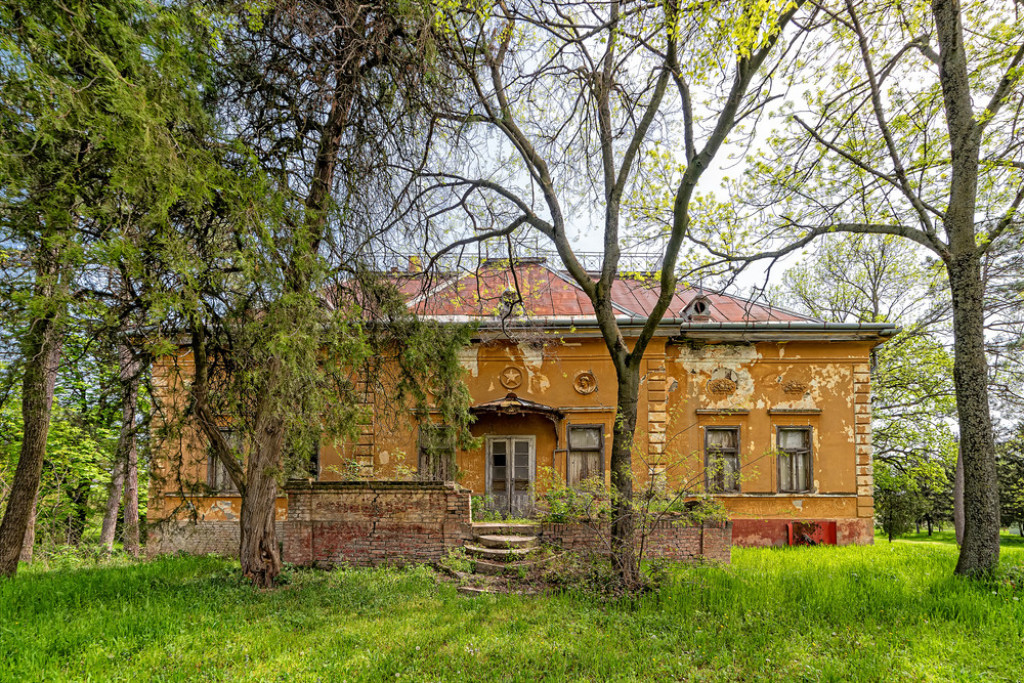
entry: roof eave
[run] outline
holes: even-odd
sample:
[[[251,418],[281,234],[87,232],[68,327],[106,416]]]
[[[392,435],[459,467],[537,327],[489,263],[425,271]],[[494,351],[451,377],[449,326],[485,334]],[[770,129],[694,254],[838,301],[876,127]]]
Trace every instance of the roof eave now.
[[[730,340],[737,339],[751,341],[794,340],[798,339],[835,341],[854,340],[867,340],[884,341],[899,332],[900,328],[892,323],[830,323],[806,321],[693,322],[680,317],[666,317],[658,324],[657,335],[706,340]],[[597,319],[592,316],[542,316],[504,320],[500,318],[462,315],[436,315],[423,318],[450,323],[478,323],[480,331],[518,329],[529,326],[556,331],[598,331]],[[623,331],[641,329],[647,322],[646,316],[616,316],[616,322]]]
[[[745,341],[780,340],[847,341],[883,341],[897,334],[901,328],[891,323],[836,323],[797,321],[719,322],[687,322],[679,325],[679,336],[685,339],[704,340],[729,340],[740,339]]]

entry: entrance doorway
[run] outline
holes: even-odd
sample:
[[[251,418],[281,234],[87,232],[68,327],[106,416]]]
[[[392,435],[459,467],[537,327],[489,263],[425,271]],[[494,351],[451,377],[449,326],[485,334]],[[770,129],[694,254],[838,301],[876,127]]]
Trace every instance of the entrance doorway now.
[[[487,436],[487,471],[486,490],[491,502],[490,508],[507,516],[522,517],[530,515],[533,509],[533,485],[535,481],[536,459],[536,436]]]

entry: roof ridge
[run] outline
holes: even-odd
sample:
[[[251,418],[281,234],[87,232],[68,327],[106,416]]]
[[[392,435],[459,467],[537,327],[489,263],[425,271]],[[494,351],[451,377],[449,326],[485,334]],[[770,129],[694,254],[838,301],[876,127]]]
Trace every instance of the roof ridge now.
[[[562,280],[586,294],[585,290],[568,274],[564,274],[558,270],[550,266],[545,261],[538,264]],[[618,309],[619,311],[628,315],[632,315],[636,316],[640,314],[612,300],[611,303],[613,307]]]
[[[724,296],[760,307],[769,311],[777,311],[802,318],[808,321],[824,323],[825,321],[816,317],[794,311],[790,309],[772,304],[760,303],[753,299],[736,294],[732,294],[721,291],[708,290],[702,287],[692,288],[704,292],[710,292],[719,296]]]

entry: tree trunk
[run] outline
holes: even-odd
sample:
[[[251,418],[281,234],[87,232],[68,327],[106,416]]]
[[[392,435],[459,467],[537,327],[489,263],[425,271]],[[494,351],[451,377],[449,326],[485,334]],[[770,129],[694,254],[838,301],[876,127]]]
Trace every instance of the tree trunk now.
[[[257,425],[253,447],[247,465],[247,482],[242,500],[240,523],[241,534],[239,556],[243,575],[251,580],[257,587],[270,588],[282,568],[277,543],[275,529],[277,486],[276,476],[279,470],[284,437],[284,430],[280,420],[275,420],[269,425]]]
[[[33,500],[19,561],[28,563],[33,561],[36,533],[36,525],[38,502],[38,492]]]
[[[138,472],[137,449],[134,428],[129,442],[125,467],[124,516],[124,548],[132,557],[138,557],[140,550],[140,539],[138,497]],[[132,418],[134,423],[134,414]]]
[[[999,559],[999,506],[994,437],[992,432],[988,395],[988,370],[984,344],[983,284],[980,273],[980,259],[975,248],[966,253],[953,255],[947,263],[953,307],[954,329],[954,377],[960,432],[960,449],[964,478],[963,504],[964,512],[964,532],[956,574],[972,576],[988,575],[997,568]]]
[[[76,546],[81,544],[88,517],[88,501],[91,482],[86,481],[67,492],[72,508],[67,517],[66,539],[67,545]]]
[[[119,439],[117,451],[111,474],[111,480],[108,490],[108,496],[107,505],[102,524],[100,538],[100,546],[109,551],[113,550],[118,513],[120,505],[123,486],[125,465],[121,457],[121,444]]]
[[[100,539],[100,545],[112,551],[115,537],[117,518],[126,474],[130,461],[136,454],[135,423],[137,411],[137,402],[140,377],[141,363],[127,346],[120,346],[119,351],[119,375],[122,397],[122,420],[105,515],[103,520]],[[137,503],[137,471],[135,472],[136,488],[134,496]],[[126,504],[129,497],[126,492]]]
[[[19,460],[6,510],[0,528],[0,576],[13,576],[16,572],[32,513],[35,508],[50,423],[55,384],[62,346],[62,340],[55,315],[34,320],[25,336],[25,371],[22,388],[22,407],[24,430]]]
[[[618,375],[617,410],[614,424],[610,466],[613,491],[611,510],[611,551],[613,564],[626,590],[636,589],[640,581],[640,570],[636,542],[636,521],[633,500],[632,450],[637,420],[637,411],[639,388],[639,370],[628,364]]]
[[[962,456],[962,449],[958,444],[958,452],[954,480],[954,489],[953,493],[954,497],[953,518],[956,542],[958,545],[962,545],[964,528],[964,476]]]

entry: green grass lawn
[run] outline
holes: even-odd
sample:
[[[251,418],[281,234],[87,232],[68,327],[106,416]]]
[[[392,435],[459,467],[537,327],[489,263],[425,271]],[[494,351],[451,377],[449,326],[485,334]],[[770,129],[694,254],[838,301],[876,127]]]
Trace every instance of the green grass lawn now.
[[[926,532],[907,534],[899,537],[898,541],[919,542],[927,542],[951,544],[955,545],[955,531],[951,528],[940,531],[934,531],[930,536]],[[1024,538],[1016,534],[1004,529],[1001,535],[1001,548],[1019,548],[1024,549]],[[880,530],[876,530],[876,543],[883,542],[888,542],[887,536]]]
[[[463,597],[449,584],[437,584],[430,569],[292,571],[290,584],[270,592],[258,592],[241,584],[234,562],[212,558],[168,558],[141,564],[43,571],[32,567],[12,581],[0,581],[0,679],[5,681],[78,680],[357,681],[434,680],[439,681],[630,680],[987,681],[1024,679],[1024,588],[1007,580],[983,584],[953,578],[956,549],[947,543],[883,542],[863,548],[736,549],[732,567],[679,567],[661,591],[634,601],[604,601],[580,594]],[[1021,569],[1024,547],[1005,547],[1003,566]]]

